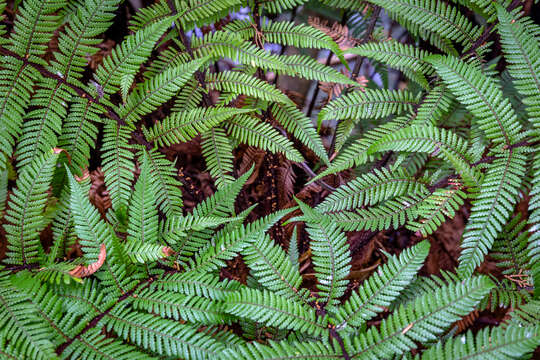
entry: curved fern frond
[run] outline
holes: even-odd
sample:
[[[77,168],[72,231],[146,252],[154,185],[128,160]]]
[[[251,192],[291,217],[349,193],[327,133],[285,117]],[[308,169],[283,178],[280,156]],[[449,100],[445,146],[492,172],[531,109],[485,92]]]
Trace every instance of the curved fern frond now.
[[[412,126],[384,136],[368,148],[368,155],[374,152],[389,151],[400,151],[428,153],[432,156],[440,157],[452,165],[463,178],[468,185],[474,189],[479,188],[482,177],[480,173],[471,166],[471,157],[468,153],[468,142],[464,140],[452,132],[435,126]]]
[[[467,197],[465,193],[458,188],[454,188],[450,189],[438,189],[435,191],[418,207],[417,212],[421,220],[415,221],[411,221],[406,225],[407,229],[414,231],[416,235],[420,235],[425,237],[435,232],[440,225],[444,222],[445,217],[452,218],[454,217],[456,212],[464,203],[464,199]]]
[[[215,301],[208,299],[191,295],[190,296],[172,292],[157,290],[151,290],[147,288],[137,292],[132,304],[136,310],[142,310],[168,318],[176,320],[182,320],[207,325],[229,323],[231,317],[221,311],[221,304]]]
[[[392,256],[384,266],[366,280],[358,290],[352,293],[350,298],[339,308],[336,314],[336,319],[338,323],[338,328],[345,331],[350,330],[349,326],[357,328],[389,306],[399,295],[402,290],[410,284],[423,264],[426,257],[429,251],[429,242],[424,241],[412,247],[407,249],[398,256]]]
[[[540,343],[540,328],[537,326],[519,327],[514,325],[509,326],[504,329],[498,327],[482,329],[476,335],[469,331],[463,335],[455,336],[444,343],[440,342],[422,353],[421,359],[461,360],[475,358],[517,359],[527,358],[527,354],[531,353]]]
[[[292,265],[287,255],[280,246],[274,243],[268,235],[254,239],[257,241],[252,241],[242,252],[247,265],[253,271],[253,275],[258,281],[263,286],[278,296],[300,301],[305,302],[301,294],[299,294],[302,278],[297,268]]]
[[[254,44],[243,40],[235,34],[225,31],[216,31],[218,32],[209,33],[200,38],[196,37],[192,37],[192,47],[195,57],[199,58],[208,56],[213,60],[217,60],[223,58],[228,58],[236,62],[261,68],[267,70],[286,70],[287,66],[280,60],[278,56],[269,53],[259,48]]]
[[[305,307],[300,304],[288,299],[278,296],[274,293],[267,290],[260,291],[256,289],[242,288],[237,292],[229,296],[223,305],[224,311],[235,316],[246,318],[272,326],[283,329],[290,329],[314,335],[319,335],[326,331],[328,317],[318,318],[315,309]]]
[[[152,78],[140,84],[126,100],[124,106],[120,108],[118,113],[121,118],[130,124],[137,122],[141,117],[153,111],[158,107],[172,98],[187,81],[191,78],[194,73],[205,61],[205,59],[197,59],[187,64],[168,69]]]
[[[131,191],[131,186],[134,176],[134,165],[133,163],[134,155],[128,142],[131,136],[131,132],[128,127],[115,124],[117,123],[110,122],[105,125],[104,130],[103,150],[102,157],[105,183],[110,194],[113,209],[117,211],[126,211]]]
[[[489,139],[496,144],[503,144],[507,147],[515,143],[518,139],[521,132],[521,127],[512,108],[508,99],[504,97],[502,91],[492,78],[485,76],[474,66],[453,57],[445,57],[438,55],[433,55],[426,58],[435,68],[441,78],[456,97],[474,116],[475,120],[479,122],[480,127]]]
[[[162,212],[168,216],[182,214],[182,206],[183,204],[181,188],[182,184],[177,178],[177,170],[173,162],[169,161],[165,156],[155,149],[145,150],[138,154],[139,159],[147,157],[149,168],[149,180],[153,185],[155,199],[157,204]]]
[[[360,85],[333,68],[323,65],[313,58],[305,55],[284,55],[279,58],[289,67],[286,70],[278,72],[280,73],[309,80],[314,80],[324,82],[329,82],[343,84],[360,87]]]
[[[325,215],[313,209],[297,200],[304,215],[302,219],[306,220],[307,231],[310,236],[310,246],[312,250],[312,259],[317,280],[317,286],[323,304],[331,306],[339,304],[339,299],[344,293],[348,283],[346,278],[350,271],[351,267],[351,256],[346,236],[333,221],[329,220]]]
[[[408,221],[412,221],[418,217],[418,206],[430,195],[423,192],[419,193],[413,194],[386,201],[374,207],[364,209],[360,209],[355,212],[344,211],[333,213],[326,213],[325,216],[339,227],[345,231],[353,231],[364,230],[379,231],[390,228],[396,229],[403,225]]]
[[[167,274],[159,278],[151,284],[151,288],[156,289],[163,290],[168,292],[172,291],[191,296],[198,296],[207,298],[213,300],[224,300],[228,297],[230,293],[235,292],[240,288],[241,284],[235,281],[224,280],[220,280],[218,276],[210,273],[202,273],[192,272],[187,276],[185,275],[189,273],[179,273]]]
[[[274,86],[266,82],[244,73],[233,71],[224,71],[224,72],[208,74],[206,77],[206,84],[209,90],[216,90],[223,91],[237,95],[244,94],[253,97],[268,101],[288,104],[292,102],[287,96]]]
[[[102,321],[108,331],[113,331],[126,340],[151,351],[188,359],[215,359],[225,347],[224,345],[202,332],[199,332],[195,326],[188,324],[180,324],[179,322],[161,318],[150,314],[146,314],[128,308],[110,311]]]
[[[251,109],[244,109],[225,107],[219,108],[197,108],[172,114],[156,124],[150,129],[144,129],[145,135],[147,141],[156,143],[157,146],[169,146],[176,143],[186,142],[224,121],[229,118],[239,114],[247,113],[254,111]]]
[[[304,160],[299,151],[295,149],[292,143],[286,137],[282,135],[269,124],[264,122],[260,122],[257,118],[250,116],[244,116],[240,115],[228,120],[225,125],[228,134],[233,138],[243,143],[275,153],[279,152],[286,156],[290,160],[296,162],[301,162]]]
[[[352,357],[370,359],[387,358],[396,356],[417,347],[416,342],[424,342],[436,340],[450,325],[473,310],[478,302],[493,288],[493,283],[486,277],[481,276],[466,279],[457,283],[451,283],[432,292],[422,294],[406,305],[400,307],[391,315],[381,323],[379,328],[371,328],[353,339],[346,345]]]
[[[381,42],[372,42],[364,44],[354,48],[349,49],[345,52],[369,58],[383,63],[393,68],[404,71],[411,75],[411,79],[415,81],[424,88],[428,88],[428,82],[426,78],[434,72],[430,64],[424,61],[423,58],[431,54],[430,53],[417,47],[392,40]]]
[[[476,267],[480,265],[493,243],[512,213],[517,202],[519,190],[525,174],[526,156],[518,149],[510,149],[496,156],[494,162],[490,165],[480,188],[480,192],[473,204],[467,225],[464,231],[462,245],[462,252],[459,259],[459,271],[464,275],[471,274]]]
[[[233,149],[226,135],[225,130],[219,127],[214,127],[202,134],[202,144],[201,142],[202,154],[205,159],[206,165],[211,175],[215,182],[218,189],[231,182],[234,181],[234,177],[230,175],[233,171],[233,162],[234,158],[233,153]]]
[[[321,110],[318,116],[318,123],[327,120],[352,119],[356,120],[365,119],[378,119],[412,110],[413,106],[417,105],[419,101],[419,97],[406,90],[388,90],[384,89],[372,90],[368,89],[362,92],[352,92],[332,101]]]
[[[316,209],[322,212],[329,212],[358,209],[364,206],[370,206],[391,198],[412,193],[422,193],[426,192],[428,183],[424,181],[415,179],[403,171],[392,171],[386,168],[379,169],[374,169],[373,172],[365,174],[339,187],[326,198]]]
[[[523,96],[523,103],[527,105],[526,109],[529,115],[529,120],[536,128],[540,128],[540,46],[538,41],[531,32],[529,28],[522,19],[515,19],[498,4],[494,4],[499,20],[498,31],[501,36],[501,42],[508,66],[508,70],[513,79],[513,83],[518,92]]]
[[[5,218],[8,223],[4,225],[7,241],[6,263],[25,265],[38,262],[43,253],[39,235],[44,224],[41,223],[45,220],[43,214],[48,196],[47,192],[51,182],[59,152],[50,150],[37,158],[29,165],[24,167],[17,180],[15,189],[10,197]]]
[[[437,34],[444,38],[459,42],[464,45],[466,49],[471,46],[480,35],[482,31],[480,27],[474,25],[463,15],[455,8],[445,3],[429,0],[401,0],[397,1],[381,0],[369,0],[369,2],[389,10],[389,16],[396,18],[397,20],[404,19],[426,30]]]
[[[327,153],[320,137],[317,133],[311,120],[307,117],[295,106],[291,104],[280,104],[276,103],[272,105],[272,114],[275,120],[279,122],[282,126],[304,145],[310,149],[322,160],[326,163],[329,162]]]

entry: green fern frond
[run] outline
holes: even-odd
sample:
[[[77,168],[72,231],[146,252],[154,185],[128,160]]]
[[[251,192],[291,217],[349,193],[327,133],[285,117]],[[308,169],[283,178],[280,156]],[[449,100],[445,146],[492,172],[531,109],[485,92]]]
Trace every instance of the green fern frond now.
[[[325,216],[339,227],[345,231],[355,231],[364,230],[379,231],[390,228],[396,229],[403,225],[408,221],[412,221],[418,218],[418,207],[429,197],[429,193],[422,192],[405,196],[401,196],[394,199],[388,200],[376,206],[364,209],[359,209],[354,212],[346,211],[342,211],[334,213],[326,213]]]
[[[301,162],[304,160],[299,151],[295,149],[291,141],[281,134],[268,123],[259,121],[258,119],[252,116],[240,115],[228,120],[225,124],[225,127],[229,136],[243,143],[275,153],[281,153],[290,160],[296,162]]]
[[[440,225],[444,222],[446,217],[452,219],[455,215],[456,211],[464,204],[464,199],[467,197],[465,193],[457,188],[450,189],[438,189],[435,191],[418,207],[417,212],[421,220],[415,221],[411,221],[405,226],[416,234],[425,237],[435,232]]]
[[[14,354],[15,358],[50,359],[57,359],[51,339],[51,330],[48,324],[44,319],[40,317],[35,308],[24,293],[18,291],[11,286],[9,278],[4,274],[0,279],[0,336],[5,339],[9,340],[11,346],[8,350]]]
[[[384,89],[372,90],[368,89],[363,91],[352,92],[332,101],[321,110],[318,116],[318,123],[327,120],[354,119],[352,120],[369,119],[378,119],[412,110],[413,106],[417,105],[419,101],[419,97],[406,90],[388,90]]]
[[[436,33],[442,37],[458,42],[464,45],[466,49],[473,44],[480,35],[483,30],[478,26],[476,26],[463,15],[455,8],[446,4],[431,0],[400,0],[396,2],[392,2],[387,0],[369,0],[369,2],[382,7],[388,10],[390,16],[395,18],[399,21],[401,18],[423,28],[428,31]]]
[[[225,300],[231,293],[235,292],[239,289],[241,284],[235,281],[225,280],[220,280],[218,276],[211,273],[203,273],[191,272],[189,273],[179,273],[167,274],[161,277],[151,284],[151,288],[160,290],[177,292],[189,296],[198,296],[207,298],[213,300]]]
[[[112,330],[121,337],[137,345],[154,352],[162,353],[168,356],[172,356],[190,359],[212,359],[216,358],[225,346],[202,332],[198,332],[195,326],[188,324],[180,324],[179,322],[161,318],[156,316],[135,311],[129,308],[125,309],[116,309],[107,314],[102,321],[108,331]]]
[[[95,70],[94,80],[104,94],[111,94],[119,90],[121,84],[127,77],[131,79],[130,84],[140,66],[149,56],[156,42],[172,23],[174,17],[167,17],[140,30],[129,36],[120,44],[114,48],[111,54],[103,59],[103,63]]]
[[[58,157],[58,152],[49,150],[23,169],[16,183],[16,187],[10,197],[5,218],[7,222],[4,226],[7,240],[6,263],[26,265],[40,261],[43,251],[39,236],[44,220],[43,212],[47,202],[49,185],[52,179]]]
[[[358,290],[352,293],[350,298],[339,308],[336,314],[336,320],[338,324],[338,328],[344,331],[353,331],[349,326],[358,328],[370,319],[387,307],[398,297],[400,293],[414,278],[421,267],[429,251],[429,242],[424,241],[412,247],[407,249],[398,256],[392,256],[384,266],[366,280]]]
[[[197,108],[172,114],[156,124],[150,129],[144,129],[146,140],[154,143],[158,146],[169,146],[176,143],[186,142],[224,121],[229,118],[237,115],[252,112],[252,109],[242,109],[226,107],[219,108]]]
[[[186,295],[173,292],[158,290],[151,290],[147,288],[137,292],[132,304],[136,310],[142,310],[159,315],[164,318],[168,318],[176,320],[184,320],[189,322],[207,325],[229,323],[231,317],[221,311],[221,304],[215,301],[201,297],[190,295]]]
[[[223,304],[223,308],[225,312],[239,317],[251,319],[255,321],[264,323],[269,326],[273,326],[282,329],[290,329],[314,335],[319,335],[327,330],[327,317],[318,318],[314,308],[302,306],[301,304],[279,296],[274,293],[267,290],[261,290],[246,288],[242,288],[238,292],[231,294]]]
[[[169,161],[165,156],[155,149],[150,150],[143,150],[138,155],[139,159],[147,157],[149,168],[149,180],[153,185],[156,202],[162,212],[169,216],[182,214],[182,206],[183,204],[181,188],[182,184],[177,178],[177,170],[173,162]]]
[[[513,84],[517,90],[523,97],[523,103],[527,106],[526,108],[529,115],[529,120],[536,128],[540,128],[540,47],[538,39],[536,39],[523,19],[515,19],[498,4],[494,4],[499,20],[498,31],[501,36],[501,43],[508,66],[508,70],[513,79]]]
[[[467,185],[474,189],[478,188],[482,180],[482,175],[475,169],[471,166],[472,158],[468,151],[469,143],[452,132],[435,126],[411,126],[386,135],[369,147],[367,151],[368,155],[378,152],[385,151],[397,151],[418,152],[427,153],[435,157],[440,157],[454,167],[457,172],[462,176]]]
[[[407,305],[401,306],[391,315],[381,322],[380,328],[371,328],[364,333],[347,341],[346,347],[352,356],[367,359],[374,359],[389,358],[400,355],[409,350],[417,348],[416,342],[424,342],[437,340],[439,335],[443,333],[450,325],[473,310],[475,306],[489,291],[493,286],[492,282],[486,277],[479,276],[466,279],[458,283],[451,283],[432,292],[420,295]]]
[[[534,280],[535,288],[535,298],[540,298],[540,231],[538,231],[540,226],[540,182],[536,181],[533,186],[530,192],[530,198],[528,207],[530,214],[528,223],[531,224],[528,248],[528,254],[530,259],[531,269],[531,274]],[[534,158],[532,166],[534,178],[536,179],[540,178],[540,153],[537,153]]]
[[[117,123],[110,122],[105,125],[104,130],[103,150],[102,157],[104,177],[107,188],[110,193],[113,209],[116,211],[125,211],[129,200],[133,178],[134,164],[133,165],[134,154],[131,150],[131,146],[129,140],[131,136],[131,132],[128,127],[115,124]]]
[[[465,334],[456,336],[443,343],[439,342],[435,345],[422,353],[421,359],[427,359],[456,360],[476,358],[517,359],[521,359],[528,358],[527,355],[533,352],[540,343],[540,328],[537,326],[521,327],[515,326],[509,326],[504,329],[498,327],[482,329],[476,335],[469,331]]]
[[[491,258],[495,259],[497,267],[502,268],[505,275],[518,274],[529,269],[529,263],[534,267],[535,263],[530,261],[527,246],[529,238],[529,232],[524,229],[527,223],[519,214],[506,223],[504,228],[494,243],[490,254]]]
[[[279,73],[295,77],[311,80],[344,84],[360,87],[360,85],[338,71],[331,67],[323,65],[313,58],[306,55],[284,55],[279,58],[288,66],[286,70],[277,72]]]
[[[287,66],[281,61],[279,57],[263,50],[258,48],[255,44],[245,41],[235,34],[225,31],[219,31],[210,33],[201,38],[195,37],[191,38],[193,51],[196,58],[209,57],[213,60],[228,58],[239,63],[261,68],[267,70],[286,70]]]
[[[187,64],[168,69],[152,78],[140,84],[126,100],[125,105],[120,108],[118,112],[119,116],[130,125],[136,122],[143,116],[153,111],[161,105],[171,99],[187,81],[191,78],[195,71],[205,63],[205,59],[197,59]]]
[[[333,212],[337,211],[359,209],[365,206],[370,206],[391,198],[412,193],[426,193],[428,182],[415,179],[403,171],[392,171],[386,168],[380,170],[374,169],[372,173],[367,173],[339,187],[333,192],[320,204],[315,208],[319,211],[324,212]]]
[[[329,162],[327,153],[322,142],[320,137],[317,133],[311,120],[307,117],[295,106],[291,104],[284,104],[274,103],[271,109],[273,117],[277,121],[289,132],[304,145],[311,150],[322,160],[326,163]]]
[[[415,81],[424,88],[428,88],[428,82],[426,78],[434,72],[430,64],[424,61],[423,58],[431,54],[412,45],[403,44],[397,41],[391,40],[388,41],[367,43],[354,48],[349,49],[345,52],[369,58],[383,63],[391,67],[402,71],[406,71],[413,76],[410,78]]]
[[[351,267],[351,256],[346,236],[333,221],[329,220],[325,215],[313,209],[297,200],[303,213],[307,227],[307,231],[310,236],[310,247],[312,250],[312,261],[314,265],[315,274],[317,278],[317,287],[323,304],[331,306],[339,304],[339,299],[344,293],[347,286],[347,282],[346,278],[350,271]]]
[[[373,155],[368,155],[368,149],[375,143],[387,135],[395,132],[409,125],[409,118],[399,117],[392,121],[381,125],[365,133],[364,136],[357,140],[338,154],[335,160],[331,163],[329,167],[314,178],[310,182],[315,181],[331,174],[334,174],[352,167],[362,165],[374,159]]]
[[[228,358],[247,360],[262,360],[266,359],[283,360],[290,359],[292,355],[297,360],[318,359],[334,359],[342,357],[341,349],[337,345],[324,342],[318,342],[296,341],[290,343],[283,341],[269,341],[268,346],[257,342],[253,342],[235,347],[224,351],[223,355]]]
[[[144,28],[150,24],[157,22],[171,15],[171,10],[168,5],[166,1],[159,1],[151,5],[142,8],[137,11],[130,20],[130,22],[128,26],[131,31],[135,32],[139,30]]]
[[[225,265],[225,261],[231,259],[248,246],[253,239],[259,237],[284,216],[296,209],[291,207],[290,209],[280,210],[246,225],[238,225],[230,229],[225,228],[217,233],[209,244],[200,250],[194,260],[190,260],[188,272],[206,272],[214,270]]]
[[[253,97],[272,102],[277,102],[290,105],[291,101],[287,96],[274,86],[266,82],[244,73],[233,71],[224,71],[224,72],[209,74],[206,77],[206,84],[209,90],[215,90],[224,91],[232,94],[239,95],[244,94]]]
[[[230,175],[233,171],[233,149],[228,138],[227,137],[224,129],[217,127],[215,127],[202,134],[202,141],[201,145],[202,151],[202,155],[204,156],[207,168],[215,182],[218,189],[231,182],[234,181],[234,177]]]
[[[267,235],[254,239],[242,252],[246,263],[253,273],[253,276],[257,279],[260,284],[278,296],[295,300],[299,300],[307,304],[300,292],[300,286],[302,278],[297,268],[292,265],[287,255],[280,246],[276,244]]]
[[[456,97],[475,117],[487,138],[496,144],[503,144],[507,147],[518,141],[521,131],[521,127],[511,106],[508,99],[503,97],[503,93],[495,81],[481,73],[477,68],[454,57],[444,57],[437,55],[433,55],[425,59],[432,64],[448,88]]]
[[[417,110],[416,115],[410,125],[437,125],[443,118],[446,115],[452,110],[454,103],[454,98],[451,92],[446,91],[446,87],[442,84],[433,87],[424,98]]]
[[[471,274],[477,266],[479,266],[513,211],[518,198],[519,189],[525,173],[526,156],[518,149],[511,149],[496,156],[494,162],[490,165],[483,181],[477,198],[473,203],[467,226],[465,227],[462,244],[462,252],[459,259],[459,271],[463,274]]]

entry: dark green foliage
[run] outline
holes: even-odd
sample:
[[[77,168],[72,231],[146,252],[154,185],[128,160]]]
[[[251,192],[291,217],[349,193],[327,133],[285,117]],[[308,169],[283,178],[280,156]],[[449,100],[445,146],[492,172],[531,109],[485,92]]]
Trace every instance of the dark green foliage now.
[[[0,274],[0,358],[17,359],[516,359],[530,358],[540,344],[540,30],[517,1],[369,0],[365,3],[346,0],[161,0],[139,10],[119,0],[0,0],[0,213],[3,217]],[[456,269],[424,277],[433,233],[458,213],[466,220]],[[291,81],[322,82],[332,95],[320,108],[310,90],[304,105],[292,89],[283,89]],[[460,321],[471,313],[505,311],[499,325],[488,327],[478,320],[468,332],[458,333]],[[389,247],[373,249],[379,263],[374,269],[357,269],[364,241],[377,244],[388,240]],[[407,31],[407,40],[387,39],[379,21],[382,10]],[[209,173],[190,183],[183,173],[184,161],[200,149],[201,167]],[[115,46],[98,53],[118,16],[127,16],[129,25],[124,34],[114,34]],[[308,11],[332,18],[343,16],[345,27],[299,22]],[[501,273],[483,275],[476,272],[486,258],[496,263]],[[255,202],[252,195],[266,191],[256,181],[271,183],[278,193],[263,193]],[[367,87],[352,77],[373,70]],[[229,15],[248,7],[247,19],[233,20]],[[394,84],[388,67],[399,71],[400,83]],[[96,200],[96,187],[103,187],[104,204]],[[407,235],[406,247],[401,241],[392,230]],[[327,61],[311,55],[329,51]]]

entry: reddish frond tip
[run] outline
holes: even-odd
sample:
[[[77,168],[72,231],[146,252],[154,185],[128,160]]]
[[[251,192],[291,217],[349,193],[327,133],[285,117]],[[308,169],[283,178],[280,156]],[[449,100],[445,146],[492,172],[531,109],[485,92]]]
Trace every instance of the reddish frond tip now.
[[[162,250],[163,254],[167,257],[173,255],[175,253],[173,249],[167,246],[163,247]]]
[[[99,253],[97,261],[86,266],[82,265],[79,265],[69,272],[70,275],[76,277],[80,278],[89,276],[98,271],[100,267],[104,264],[106,257],[106,249],[105,244],[101,244]]]
[[[64,149],[55,147],[55,148],[52,149],[52,152],[55,154],[65,153],[68,159],[68,161],[71,165],[71,157],[69,153],[65,150]]]

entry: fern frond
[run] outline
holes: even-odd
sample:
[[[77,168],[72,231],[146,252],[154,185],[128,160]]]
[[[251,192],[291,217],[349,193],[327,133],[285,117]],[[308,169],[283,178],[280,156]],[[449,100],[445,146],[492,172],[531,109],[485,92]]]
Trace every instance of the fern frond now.
[[[389,122],[381,125],[365,133],[364,136],[357,140],[338,154],[335,160],[331,163],[329,167],[314,178],[309,182],[312,182],[331,174],[334,174],[352,167],[362,165],[374,159],[373,155],[368,155],[368,149],[375,143],[388,134],[390,134],[408,126],[409,124],[409,119],[401,117]]]
[[[351,256],[347,239],[345,235],[334,222],[329,220],[325,215],[313,209],[297,200],[304,215],[307,227],[307,231],[310,236],[310,247],[312,250],[312,260],[317,280],[317,287],[323,304],[332,306],[339,304],[339,299],[344,293],[348,283],[346,278],[350,271],[351,267]]]
[[[293,355],[297,360],[338,358],[342,357],[341,349],[337,346],[333,346],[331,343],[316,341],[318,342],[298,341],[291,342],[281,341],[275,341],[270,340],[267,346],[257,342],[253,342],[235,347],[224,351],[223,355],[228,358],[247,360],[262,360],[266,359],[283,360],[290,359]]]
[[[274,243],[268,235],[254,239],[257,241],[252,241],[242,252],[246,263],[253,273],[253,276],[257,279],[260,284],[278,296],[295,300],[299,300],[306,303],[299,291],[302,278],[297,268],[292,265],[287,255],[280,246]]]
[[[296,208],[289,208],[291,209],[280,210],[246,225],[238,225],[230,230],[226,228],[216,233],[211,242],[206,247],[201,249],[194,260],[190,261],[189,272],[206,272],[214,270],[225,265],[225,260],[230,260],[249,245],[254,238],[258,238],[280,219]]]
[[[360,85],[338,71],[331,67],[323,65],[313,58],[305,55],[284,55],[279,58],[289,67],[286,70],[278,72],[283,74],[295,77],[323,82],[327,82],[343,84],[360,87]]]
[[[225,130],[219,127],[215,127],[202,134],[202,141],[201,145],[202,151],[202,155],[204,156],[207,168],[215,182],[218,189],[231,182],[234,181],[234,177],[230,175],[233,171],[233,162],[234,158],[233,153],[233,149],[226,135]]]
[[[425,259],[429,251],[429,242],[424,241],[412,247],[407,249],[398,256],[392,256],[384,266],[366,280],[358,290],[352,293],[350,298],[339,308],[336,314],[336,319],[339,324],[338,328],[345,331],[352,330],[348,328],[350,326],[358,328],[366,322],[391,304],[399,295],[402,290],[411,283],[418,271],[422,266]]]
[[[289,132],[304,145],[311,150],[322,160],[326,163],[329,162],[327,153],[320,137],[317,133],[311,120],[307,117],[295,106],[291,104],[282,104],[274,103],[271,109],[273,117],[277,121]]]
[[[494,80],[484,75],[477,68],[454,57],[443,57],[436,54],[426,58],[434,67],[439,75],[458,100],[474,115],[486,137],[496,144],[503,144],[507,147],[516,142],[521,132],[521,127],[512,108],[508,99],[504,97],[502,91]]]
[[[213,359],[219,356],[219,353],[224,349],[224,345],[202,332],[198,332],[195,326],[188,324],[180,324],[179,322],[161,318],[153,315],[139,312],[127,308],[125,309],[116,309],[107,314],[102,321],[108,331],[112,330],[121,337],[137,345],[154,352],[161,353],[168,356],[172,356],[190,359]]]
[[[147,26],[152,23],[157,22],[171,15],[171,10],[168,5],[166,1],[159,1],[151,5],[142,8],[137,11],[130,20],[129,26],[128,27],[130,30],[135,32]]]
[[[291,300],[279,296],[274,293],[267,290],[261,290],[246,288],[242,288],[238,292],[231,294],[223,304],[224,311],[230,314],[240,317],[249,319],[282,329],[290,329],[314,335],[319,335],[327,330],[327,317],[318,318],[314,308],[304,306]]]
[[[143,158],[147,158],[149,167],[149,180],[153,185],[156,202],[162,212],[168,216],[182,214],[182,206],[183,204],[181,188],[182,184],[177,178],[177,170],[173,162],[169,161],[165,156],[155,149],[144,150],[138,154],[139,159]]]
[[[364,209],[360,209],[355,212],[343,211],[335,213],[326,213],[325,216],[339,227],[345,231],[355,231],[364,230],[379,231],[391,228],[396,229],[403,225],[408,221],[412,221],[418,217],[418,208],[428,197],[430,193],[421,192],[419,193],[406,196],[401,196],[394,199],[388,200],[374,207]]]
[[[221,304],[216,301],[197,296],[180,294],[179,293],[160,290],[151,290],[147,288],[136,293],[136,296],[132,303],[133,307],[137,310],[143,310],[160,316],[164,318],[168,318],[176,320],[183,320],[198,324],[208,325],[217,324],[229,323],[231,317],[221,311]]]
[[[194,73],[205,61],[205,59],[197,59],[187,64],[168,69],[152,78],[140,84],[126,100],[125,105],[120,108],[118,113],[121,118],[129,124],[135,123],[143,116],[151,112],[172,98],[187,81],[191,78]]]
[[[10,197],[5,218],[8,223],[4,225],[7,240],[6,263],[13,264],[21,264],[25,265],[38,262],[43,253],[39,235],[41,231],[44,219],[43,212],[45,208],[48,196],[47,192],[51,182],[59,152],[54,150],[49,150],[29,165],[23,168],[16,183],[16,187]]]
[[[209,90],[215,90],[224,91],[232,94],[239,95],[244,94],[253,97],[272,102],[277,102],[290,105],[291,101],[287,96],[274,86],[266,82],[244,73],[233,71],[225,71],[218,73],[211,73],[206,76],[206,83]]]
[[[480,276],[466,279],[457,283],[451,283],[432,292],[422,294],[406,305],[400,307],[386,319],[382,321],[379,328],[372,328],[352,339],[345,345],[352,357],[357,357],[369,359],[392,358],[417,347],[416,342],[425,342],[435,340],[453,323],[473,310],[475,306],[489,291],[493,286],[492,282],[486,277]]]
[[[450,131],[434,126],[411,126],[386,135],[369,147],[367,152],[369,156],[372,152],[390,151],[400,151],[428,153],[432,156],[439,157],[448,162],[463,178],[467,185],[474,189],[479,187],[482,180],[482,175],[475,169],[471,166],[472,158],[468,152],[469,143]]]
[[[473,25],[470,21],[455,8],[445,3],[429,0],[401,0],[393,2],[388,0],[369,0],[369,2],[382,7],[388,10],[391,17],[395,17],[397,20],[404,19],[431,32],[435,33],[445,38],[458,42],[464,45],[466,49],[474,43],[476,39],[480,36],[482,29],[478,26]]]
[[[454,188],[450,189],[438,189],[435,191],[418,207],[417,212],[421,220],[415,221],[410,221],[405,227],[417,234],[425,237],[435,232],[440,225],[445,221],[445,217],[452,219],[455,215],[456,211],[464,204],[464,199],[467,197],[465,193],[458,188]]]
[[[288,159],[295,162],[301,162],[304,160],[299,151],[294,148],[292,142],[275,130],[270,124],[263,122],[252,116],[240,115],[228,120],[225,124],[229,136],[243,143],[275,153],[282,153]]]
[[[9,278],[4,274],[0,279],[0,337],[8,340],[10,344],[9,350],[18,358],[47,359],[57,359],[52,342],[50,338],[51,330],[48,324],[44,319],[40,317],[33,305],[22,292],[19,292],[11,286]]]
[[[476,335],[469,331],[463,335],[459,335],[444,342],[439,342],[435,345],[422,353],[421,359],[428,359],[455,360],[475,358],[517,359],[527,358],[527,354],[531,353],[540,343],[540,328],[537,326],[519,327],[514,325],[503,329],[499,327],[482,329]]]
[[[111,94],[115,92],[119,89],[122,82],[129,78],[133,80],[135,73],[139,70],[139,66],[148,58],[156,42],[171,24],[174,17],[167,17],[140,30],[133,34],[128,36],[123,42],[114,48],[111,54],[103,59],[103,63],[96,69],[94,76],[94,81],[100,86],[101,90],[104,94]]]
[[[286,66],[277,56],[258,48],[255,44],[243,40],[235,34],[225,31],[211,32],[200,38],[196,37],[191,38],[194,57],[199,58],[208,56],[213,60],[228,58],[236,62],[261,68],[265,70],[286,70]]]
[[[367,205],[370,206],[391,198],[412,193],[426,193],[428,182],[415,179],[403,171],[392,171],[386,168],[381,168],[380,170],[374,169],[372,173],[367,173],[339,187],[333,192],[320,204],[315,208],[319,211],[324,212],[329,212],[358,209]]]
[[[376,60],[398,70],[405,71],[411,75],[411,79],[417,82],[418,84],[427,89],[429,87],[426,77],[430,75],[434,72],[430,64],[424,61],[423,58],[431,54],[412,45],[405,44],[392,40],[381,42],[372,42],[364,44],[354,48],[348,49],[346,52]]]
[[[417,110],[416,116],[411,123],[411,125],[437,125],[440,120],[451,111],[454,104],[454,98],[451,92],[446,91],[446,87],[442,84],[433,87],[425,97]]]
[[[105,125],[104,130],[103,151],[102,156],[103,168],[105,183],[110,194],[113,208],[116,211],[126,211],[131,191],[131,186],[134,176],[134,165],[133,163],[134,155],[128,142],[131,136],[131,132],[128,127],[115,124],[117,123],[110,122]]]
[[[156,124],[150,129],[144,130],[147,141],[156,143],[157,146],[169,146],[173,144],[188,141],[195,137],[200,133],[204,132],[233,116],[254,111],[251,109],[243,109],[224,107],[219,108],[197,108],[172,114]]]
[[[534,267],[535,263],[530,261],[528,254],[527,247],[529,236],[528,231],[524,230],[527,223],[519,214],[505,224],[504,229],[495,241],[492,248],[491,257],[496,260],[497,267],[502,268],[504,275],[519,274],[523,271],[529,269],[529,263]]]
[[[207,298],[213,300],[225,300],[232,292],[237,292],[241,284],[235,281],[225,280],[220,280],[218,276],[211,273],[202,273],[193,272],[189,273],[179,273],[167,274],[159,278],[152,284],[151,288],[154,289],[177,292],[189,296],[198,296]]]
[[[462,252],[459,259],[459,271],[463,274],[471,274],[476,267],[480,265],[493,243],[514,210],[518,197],[519,189],[525,173],[526,156],[518,149],[511,149],[498,155],[488,169],[477,198],[473,203],[467,226],[465,227],[462,244]]]
[[[417,105],[419,101],[419,97],[406,90],[388,90],[384,89],[372,90],[368,89],[363,92],[352,92],[332,101],[321,110],[318,116],[318,123],[327,120],[351,119],[355,120],[366,119],[378,119],[412,110],[413,106]]]
[[[518,92],[523,96],[523,103],[527,105],[526,109],[529,115],[529,120],[536,128],[540,128],[540,46],[538,41],[531,32],[523,19],[514,19],[503,7],[498,4],[494,4],[499,20],[498,31],[501,36],[501,42],[505,57],[505,59],[508,63],[508,70],[513,79],[513,83]]]

